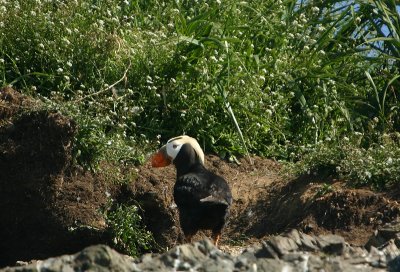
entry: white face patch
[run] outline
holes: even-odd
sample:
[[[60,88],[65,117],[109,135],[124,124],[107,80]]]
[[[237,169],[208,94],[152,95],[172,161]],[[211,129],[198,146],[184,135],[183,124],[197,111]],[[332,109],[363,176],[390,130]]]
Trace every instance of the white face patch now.
[[[166,145],[166,149],[168,156],[169,156],[174,160],[179,152],[183,144],[178,142],[179,141],[171,141],[173,142],[168,142]]]
[[[185,135],[181,136],[179,136],[171,139],[167,141],[166,148],[167,154],[174,160],[178,154],[184,144],[190,144],[193,148],[203,164],[204,164],[204,154],[201,148],[196,139],[193,138]]]

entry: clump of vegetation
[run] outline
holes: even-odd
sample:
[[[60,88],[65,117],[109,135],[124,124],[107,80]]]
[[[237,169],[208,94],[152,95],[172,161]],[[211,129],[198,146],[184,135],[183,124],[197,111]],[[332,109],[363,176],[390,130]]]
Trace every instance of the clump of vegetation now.
[[[363,186],[368,185],[378,189],[384,189],[400,182],[400,134],[382,135],[379,142],[364,148],[362,144],[363,140],[362,135],[357,134],[351,139],[345,138],[341,144],[324,143],[316,146],[311,150],[307,150],[302,158],[296,163],[287,165],[289,170],[293,173],[298,174],[308,173],[309,174],[326,174],[349,181],[353,186]]]
[[[152,233],[146,230],[142,223],[142,219],[139,213],[137,205],[118,205],[115,209],[109,210],[105,213],[106,221],[116,247],[120,251],[135,257],[139,256],[143,252],[151,250],[155,243]]]

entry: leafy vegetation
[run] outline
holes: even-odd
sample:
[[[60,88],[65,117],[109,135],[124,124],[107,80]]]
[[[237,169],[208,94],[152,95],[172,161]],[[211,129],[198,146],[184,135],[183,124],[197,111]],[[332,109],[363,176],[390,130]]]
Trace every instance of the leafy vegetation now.
[[[400,130],[399,100],[400,20],[398,3],[394,0],[360,0],[342,1],[302,0],[206,1],[198,0],[164,1],[112,0],[84,1],[38,0],[32,1],[0,0],[0,86],[12,85],[27,94],[40,98],[49,107],[69,115],[77,121],[79,129],[74,146],[74,156],[77,163],[88,169],[97,170],[102,159],[118,163],[142,163],[154,146],[173,136],[185,133],[197,138],[207,152],[214,152],[226,157],[251,153],[297,163],[293,166],[303,172],[321,169],[347,178],[357,185],[372,185],[380,188],[400,181],[398,166],[400,158],[398,134]]]
[[[384,134],[380,139],[379,143],[375,143],[367,148],[364,148],[360,145],[361,135],[356,135],[351,139],[345,138],[341,144],[333,143],[326,143],[315,146],[304,155],[299,161],[294,164],[289,164],[286,169],[290,169],[292,173],[301,174],[306,173],[312,175],[331,175],[348,181],[355,186],[361,186],[368,185],[377,189],[383,189],[399,182],[400,172],[400,151],[399,147],[400,141],[400,134],[394,134],[390,135]]]
[[[107,223],[109,227],[111,234],[114,238],[114,242],[117,248],[123,252],[136,257],[144,251],[148,251],[155,243],[154,239],[151,233],[145,229],[141,222],[141,218],[138,212],[138,206],[134,205],[119,205],[113,210],[107,210],[106,215]]]

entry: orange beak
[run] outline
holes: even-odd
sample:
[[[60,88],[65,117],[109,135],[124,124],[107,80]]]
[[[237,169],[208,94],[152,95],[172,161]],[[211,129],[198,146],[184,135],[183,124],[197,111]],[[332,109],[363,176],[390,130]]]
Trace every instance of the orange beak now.
[[[163,167],[167,166],[171,164],[172,160],[167,154],[166,150],[166,146],[165,145],[155,154],[154,154],[151,160],[152,164],[152,167]]]

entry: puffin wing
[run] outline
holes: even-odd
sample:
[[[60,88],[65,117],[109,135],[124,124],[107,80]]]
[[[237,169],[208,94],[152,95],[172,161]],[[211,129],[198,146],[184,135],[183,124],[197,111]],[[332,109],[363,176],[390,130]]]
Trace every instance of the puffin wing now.
[[[191,173],[180,177],[175,185],[174,192],[176,202],[182,201],[186,202],[197,203],[222,204],[228,206],[232,203],[232,198],[230,190],[225,180],[218,176],[209,172],[207,173]]]
[[[214,174],[213,174],[211,179],[210,180],[207,192],[209,193],[209,195],[201,199],[200,198],[200,202],[206,203],[204,202],[219,204],[223,204],[227,206],[231,206],[232,200],[231,192],[225,180],[218,176]]]
[[[206,202],[219,204],[223,204],[227,206],[229,206],[230,205],[227,200],[226,200],[222,198],[217,197],[210,195],[210,196],[200,199],[200,202]]]
[[[200,200],[208,195],[204,187],[199,176],[191,173],[192,174],[187,174],[180,177],[177,180],[174,187],[174,196],[175,202],[179,205],[180,203],[185,204],[191,204],[198,203]]]

